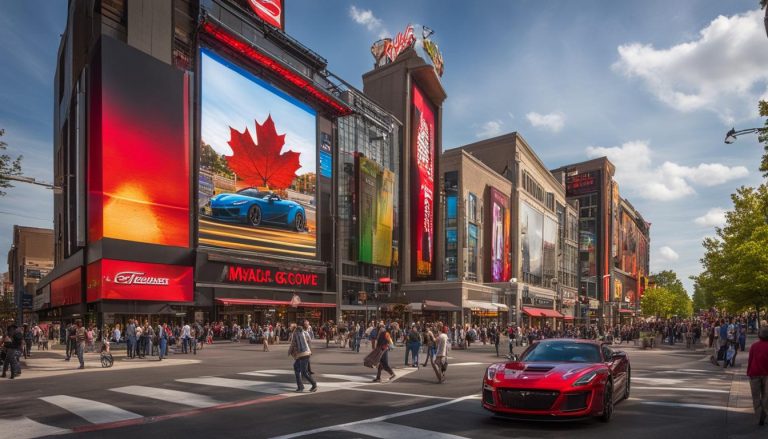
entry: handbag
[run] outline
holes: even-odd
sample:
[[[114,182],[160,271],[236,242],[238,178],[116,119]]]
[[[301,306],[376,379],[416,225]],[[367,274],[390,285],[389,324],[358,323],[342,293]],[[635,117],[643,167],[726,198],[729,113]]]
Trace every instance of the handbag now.
[[[376,368],[379,364],[382,357],[386,349],[374,349],[364,358],[363,365],[369,368]]]

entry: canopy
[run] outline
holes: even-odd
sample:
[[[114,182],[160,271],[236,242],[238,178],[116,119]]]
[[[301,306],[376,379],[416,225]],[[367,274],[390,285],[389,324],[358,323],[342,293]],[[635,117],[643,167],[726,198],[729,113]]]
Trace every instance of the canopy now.
[[[496,312],[500,310],[507,311],[508,309],[507,305],[497,303],[480,301],[472,300],[464,300],[465,308],[468,308],[476,310],[492,311]]]
[[[528,307],[522,307],[522,311],[526,314],[532,317],[558,318],[563,318],[563,315],[557,311],[549,309],[538,308]]]
[[[264,299],[245,299],[223,298],[216,298],[217,302],[225,306],[236,305],[269,306],[291,306],[291,301],[283,301]],[[300,302],[296,307],[325,308],[335,308],[337,304],[333,303]]]
[[[427,300],[422,301],[423,307],[421,308],[425,311],[461,311],[460,307],[449,302],[441,301]]]
[[[620,308],[619,313],[626,314],[634,314],[634,312],[633,310],[625,309],[621,309]]]

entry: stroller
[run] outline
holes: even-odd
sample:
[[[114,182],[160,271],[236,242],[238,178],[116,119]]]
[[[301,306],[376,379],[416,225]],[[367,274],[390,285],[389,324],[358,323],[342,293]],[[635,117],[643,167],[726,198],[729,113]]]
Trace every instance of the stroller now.
[[[103,368],[107,368],[112,367],[114,361],[111,353],[110,352],[110,342],[105,337],[102,341],[102,345],[100,354],[100,358],[101,364]]]

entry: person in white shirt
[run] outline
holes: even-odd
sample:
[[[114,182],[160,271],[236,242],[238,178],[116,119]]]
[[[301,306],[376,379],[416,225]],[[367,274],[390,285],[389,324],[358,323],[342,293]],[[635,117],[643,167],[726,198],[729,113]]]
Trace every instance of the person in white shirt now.
[[[191,328],[189,324],[185,324],[182,329],[182,333],[181,337],[182,341],[182,353],[188,353],[188,348],[191,347],[190,340],[191,342]]]
[[[448,330],[448,327],[441,324],[438,327],[442,326],[440,333],[437,337],[436,344],[436,350],[435,359],[433,363],[433,368],[437,376],[439,383],[445,383],[445,375],[447,368],[448,347],[449,343],[447,334]]]

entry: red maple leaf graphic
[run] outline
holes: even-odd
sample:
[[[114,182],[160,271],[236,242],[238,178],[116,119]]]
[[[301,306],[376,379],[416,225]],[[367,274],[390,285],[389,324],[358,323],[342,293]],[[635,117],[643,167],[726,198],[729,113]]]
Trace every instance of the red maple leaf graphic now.
[[[281,154],[285,141],[285,134],[278,135],[273,121],[270,114],[263,124],[256,123],[256,136],[259,144],[254,143],[253,139],[247,128],[242,133],[230,127],[231,137],[228,143],[233,151],[233,155],[226,157],[229,167],[236,173],[238,178],[250,186],[261,187],[268,187],[272,189],[283,189],[288,188],[296,177],[296,172],[301,166],[299,159],[300,153],[289,150]]]

